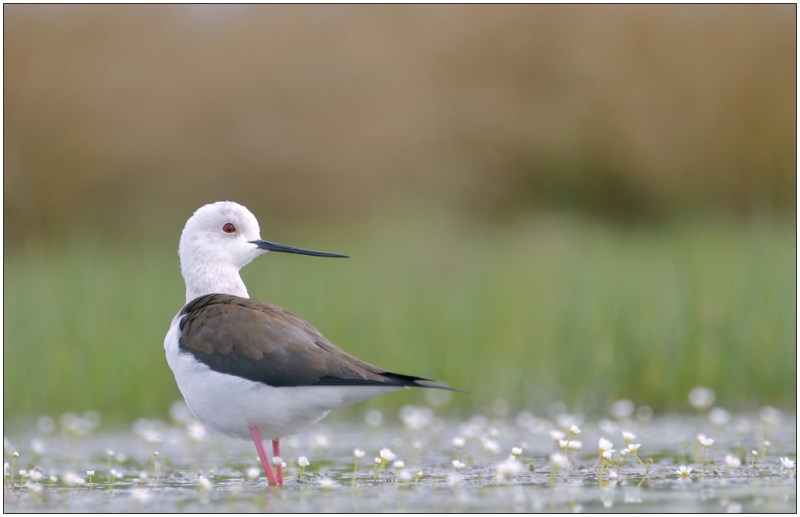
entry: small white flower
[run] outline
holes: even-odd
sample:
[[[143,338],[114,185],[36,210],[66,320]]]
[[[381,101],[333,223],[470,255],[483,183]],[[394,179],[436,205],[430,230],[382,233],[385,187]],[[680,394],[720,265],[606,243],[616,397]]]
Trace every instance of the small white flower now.
[[[689,467],[681,465],[677,471],[676,469],[676,473],[679,474],[681,479],[683,479],[687,478],[692,471],[692,467]]]
[[[146,481],[148,478],[148,474],[145,472],[141,472],[139,475],[139,479],[142,481]]]
[[[87,472],[87,476],[90,477],[94,476],[95,472],[94,470],[88,470]]]
[[[511,454],[516,457],[518,457],[522,455],[522,448],[518,447],[513,447],[511,450]]]
[[[520,472],[521,468],[521,464],[513,456],[496,466],[495,477],[497,482],[507,479],[512,478]]]
[[[559,430],[551,430],[549,434],[550,434],[552,440],[557,442],[565,438],[566,437],[565,433]]]
[[[303,468],[307,467],[311,464],[305,456],[302,456],[298,458],[298,465]]]
[[[465,443],[465,439],[459,436],[457,436],[453,438],[452,443],[453,447],[457,449],[460,449],[464,447]]]
[[[697,435],[697,441],[701,446],[706,447],[706,448],[711,446],[714,442],[714,440],[705,436],[703,433]]]
[[[701,386],[696,386],[689,392],[688,399],[690,405],[694,408],[700,410],[705,409],[711,406],[715,398],[715,394],[712,389]]]
[[[404,468],[404,463],[402,460],[398,460],[394,462],[393,466],[394,468],[399,470]]]
[[[599,440],[598,445],[598,450],[601,454],[604,452],[613,448],[613,443],[606,439],[601,437]]]
[[[615,451],[617,450],[611,449],[603,452],[602,455],[605,459],[611,460],[613,452],[617,452]]]
[[[482,439],[484,449],[491,454],[496,454],[500,449],[499,443],[494,440],[486,438]]]
[[[461,483],[461,478],[459,475],[455,474],[450,474],[448,477],[448,485],[451,487],[456,487],[460,485]]]
[[[582,448],[583,442],[578,440],[573,440],[569,442],[569,449],[575,450],[579,450]]]
[[[203,441],[206,439],[207,433],[206,428],[201,424],[195,422],[187,426],[187,434],[192,442],[198,443]]]
[[[626,399],[621,399],[623,400],[618,400],[613,403],[610,408],[610,411],[613,417],[619,420],[630,418],[633,414],[635,409],[635,405],[633,401]]]
[[[452,463],[454,467],[456,470],[460,470],[465,467],[465,464],[458,460],[453,460]]]
[[[15,458],[19,458],[19,453],[15,451],[13,453],[13,457]]]
[[[377,466],[378,465],[382,464],[383,460],[379,457],[375,457],[377,458],[374,458],[374,462]]]
[[[410,471],[404,470],[400,472],[399,477],[401,481],[410,481],[413,477],[413,476]]]
[[[85,484],[85,480],[83,478],[77,477],[75,479],[75,485],[81,485]]]
[[[389,449],[387,448],[383,448],[380,452],[380,456],[383,461],[390,462],[396,459],[396,455]]]
[[[35,482],[40,480],[43,476],[43,475],[40,471],[36,470],[32,470],[29,474],[30,479]]]
[[[636,438],[636,434],[626,431],[622,431],[622,435],[625,442],[625,443],[629,443]]]
[[[560,468],[565,468],[569,465],[566,455],[559,453],[554,453],[550,455],[550,461],[555,467]]]
[[[619,451],[620,456],[624,458],[627,456],[628,452],[627,448]]]
[[[357,460],[359,460],[365,456],[365,451],[355,448],[353,452],[354,458]]]
[[[728,454],[727,456],[726,454],[725,461],[726,465],[730,468],[735,468],[741,466],[741,461],[739,457]]]
[[[558,441],[560,449],[566,449],[568,446],[568,440],[564,439]]]
[[[609,472],[609,478],[617,478],[618,476],[617,472],[614,470],[610,469]]]
[[[325,449],[330,445],[330,441],[327,435],[319,434],[314,437],[314,448],[321,449]]]
[[[726,512],[727,513],[741,513],[743,508],[742,504],[737,502],[731,502],[727,505]]]
[[[419,431],[429,426],[433,420],[435,415],[432,409],[427,407],[417,407],[412,405],[408,405],[401,408],[399,415],[400,419],[408,430],[415,431]]]
[[[161,442],[161,434],[157,431],[153,429],[142,429],[139,433],[140,437],[144,439],[147,442],[153,444]]]
[[[42,455],[45,451],[45,446],[44,442],[40,439],[36,438],[31,441],[31,449],[34,454],[38,455]]]
[[[35,483],[31,482],[27,482],[26,484],[25,482],[25,486],[28,490],[38,494],[42,492],[42,490],[43,490],[41,486]]]
[[[574,434],[576,435],[581,433],[581,429],[576,425],[572,425],[571,427],[570,425],[570,431]]]
[[[274,456],[271,461],[271,463],[275,466],[277,466],[282,465],[283,461],[281,457],[277,456]]]
[[[152,494],[148,490],[144,489],[134,489],[131,493],[132,498],[136,503],[143,504],[147,502],[152,498]]]
[[[201,475],[198,480],[198,484],[199,488],[206,491],[210,491],[212,488],[212,483],[205,477]]]
[[[114,455],[114,451],[112,449],[108,449],[106,452],[107,456],[109,457],[113,457]]]
[[[724,409],[719,407],[714,407],[709,413],[709,421],[714,425],[719,426],[723,426],[729,422],[731,418],[731,414]]]
[[[795,464],[795,462],[791,460],[787,457],[781,457],[780,460],[781,464],[783,468],[788,470],[793,468]]]
[[[58,479],[57,478],[55,475],[51,475],[49,476],[49,480],[52,484],[53,483],[57,482]]]
[[[260,474],[260,472],[258,468],[253,467],[248,469],[246,473],[247,477],[251,480],[254,480],[258,478]]]
[[[637,452],[641,445],[642,444],[628,444],[627,450],[632,453]]]
[[[758,456],[758,452],[756,450],[752,450],[751,453],[752,456]]]
[[[325,490],[330,490],[336,488],[338,485],[335,481],[324,477],[319,480],[319,485]]]

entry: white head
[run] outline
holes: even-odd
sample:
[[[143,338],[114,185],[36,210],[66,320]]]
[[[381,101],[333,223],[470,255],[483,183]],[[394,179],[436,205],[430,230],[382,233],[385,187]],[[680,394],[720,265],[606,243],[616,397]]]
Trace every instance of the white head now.
[[[187,222],[182,233],[178,250],[182,274],[186,283],[186,299],[187,303],[195,298],[206,294],[217,293],[248,297],[247,290],[239,275],[239,270],[259,255],[272,251],[332,257],[345,257],[341,255],[296,248],[262,240],[257,219],[246,207],[234,202],[223,201],[205,205],[197,210]]]
[[[181,235],[179,250],[182,268],[185,262],[193,263],[197,261],[225,263],[235,266],[237,270],[243,267],[264,251],[251,242],[260,240],[260,229],[257,219],[247,208],[234,202],[222,201],[202,206],[188,220]]]

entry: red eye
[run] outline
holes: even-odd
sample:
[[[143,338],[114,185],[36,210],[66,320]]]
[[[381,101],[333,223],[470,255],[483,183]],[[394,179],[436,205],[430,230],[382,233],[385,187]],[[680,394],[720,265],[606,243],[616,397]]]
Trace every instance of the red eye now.
[[[233,233],[236,231],[236,227],[231,223],[226,223],[222,228],[225,233]]]

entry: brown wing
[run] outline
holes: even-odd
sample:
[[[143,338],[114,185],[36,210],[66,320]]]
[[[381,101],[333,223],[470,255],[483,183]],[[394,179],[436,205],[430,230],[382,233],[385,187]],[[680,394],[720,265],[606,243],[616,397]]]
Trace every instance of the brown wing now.
[[[390,385],[430,387],[452,389],[428,379],[391,373],[349,355],[333,344],[302,318],[277,306],[241,297],[219,294],[201,296],[187,304],[181,312],[179,347],[181,352],[189,353],[212,370],[277,387],[321,385]]]

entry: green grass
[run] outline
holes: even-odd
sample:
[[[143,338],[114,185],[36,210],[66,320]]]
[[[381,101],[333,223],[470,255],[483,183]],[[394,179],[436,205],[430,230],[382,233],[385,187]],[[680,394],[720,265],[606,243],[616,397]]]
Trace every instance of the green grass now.
[[[470,391],[472,395],[455,395],[453,403],[464,408],[485,405],[500,397],[538,411],[556,399],[582,411],[605,410],[607,402],[624,397],[660,410],[685,410],[688,389],[699,384],[714,388],[718,404],[733,410],[761,405],[796,406],[796,311],[795,228],[791,222],[764,220],[737,223],[706,220],[674,222],[655,228],[610,225],[557,216],[542,216],[500,225],[477,224],[429,213],[415,218],[386,218],[318,231],[284,229],[279,235],[265,231],[262,236],[289,244],[351,254],[350,260],[324,259],[277,254],[261,257],[242,271],[252,297],[280,305],[306,318],[336,344],[365,360],[398,372],[433,377]],[[184,303],[184,289],[178,266],[176,238],[136,246],[131,243],[108,244],[87,237],[6,253],[4,260],[4,411],[5,417],[93,409],[114,420],[165,414],[169,404],[180,396],[164,357],[163,339],[172,318]],[[388,408],[420,399],[419,389],[365,403]]]

